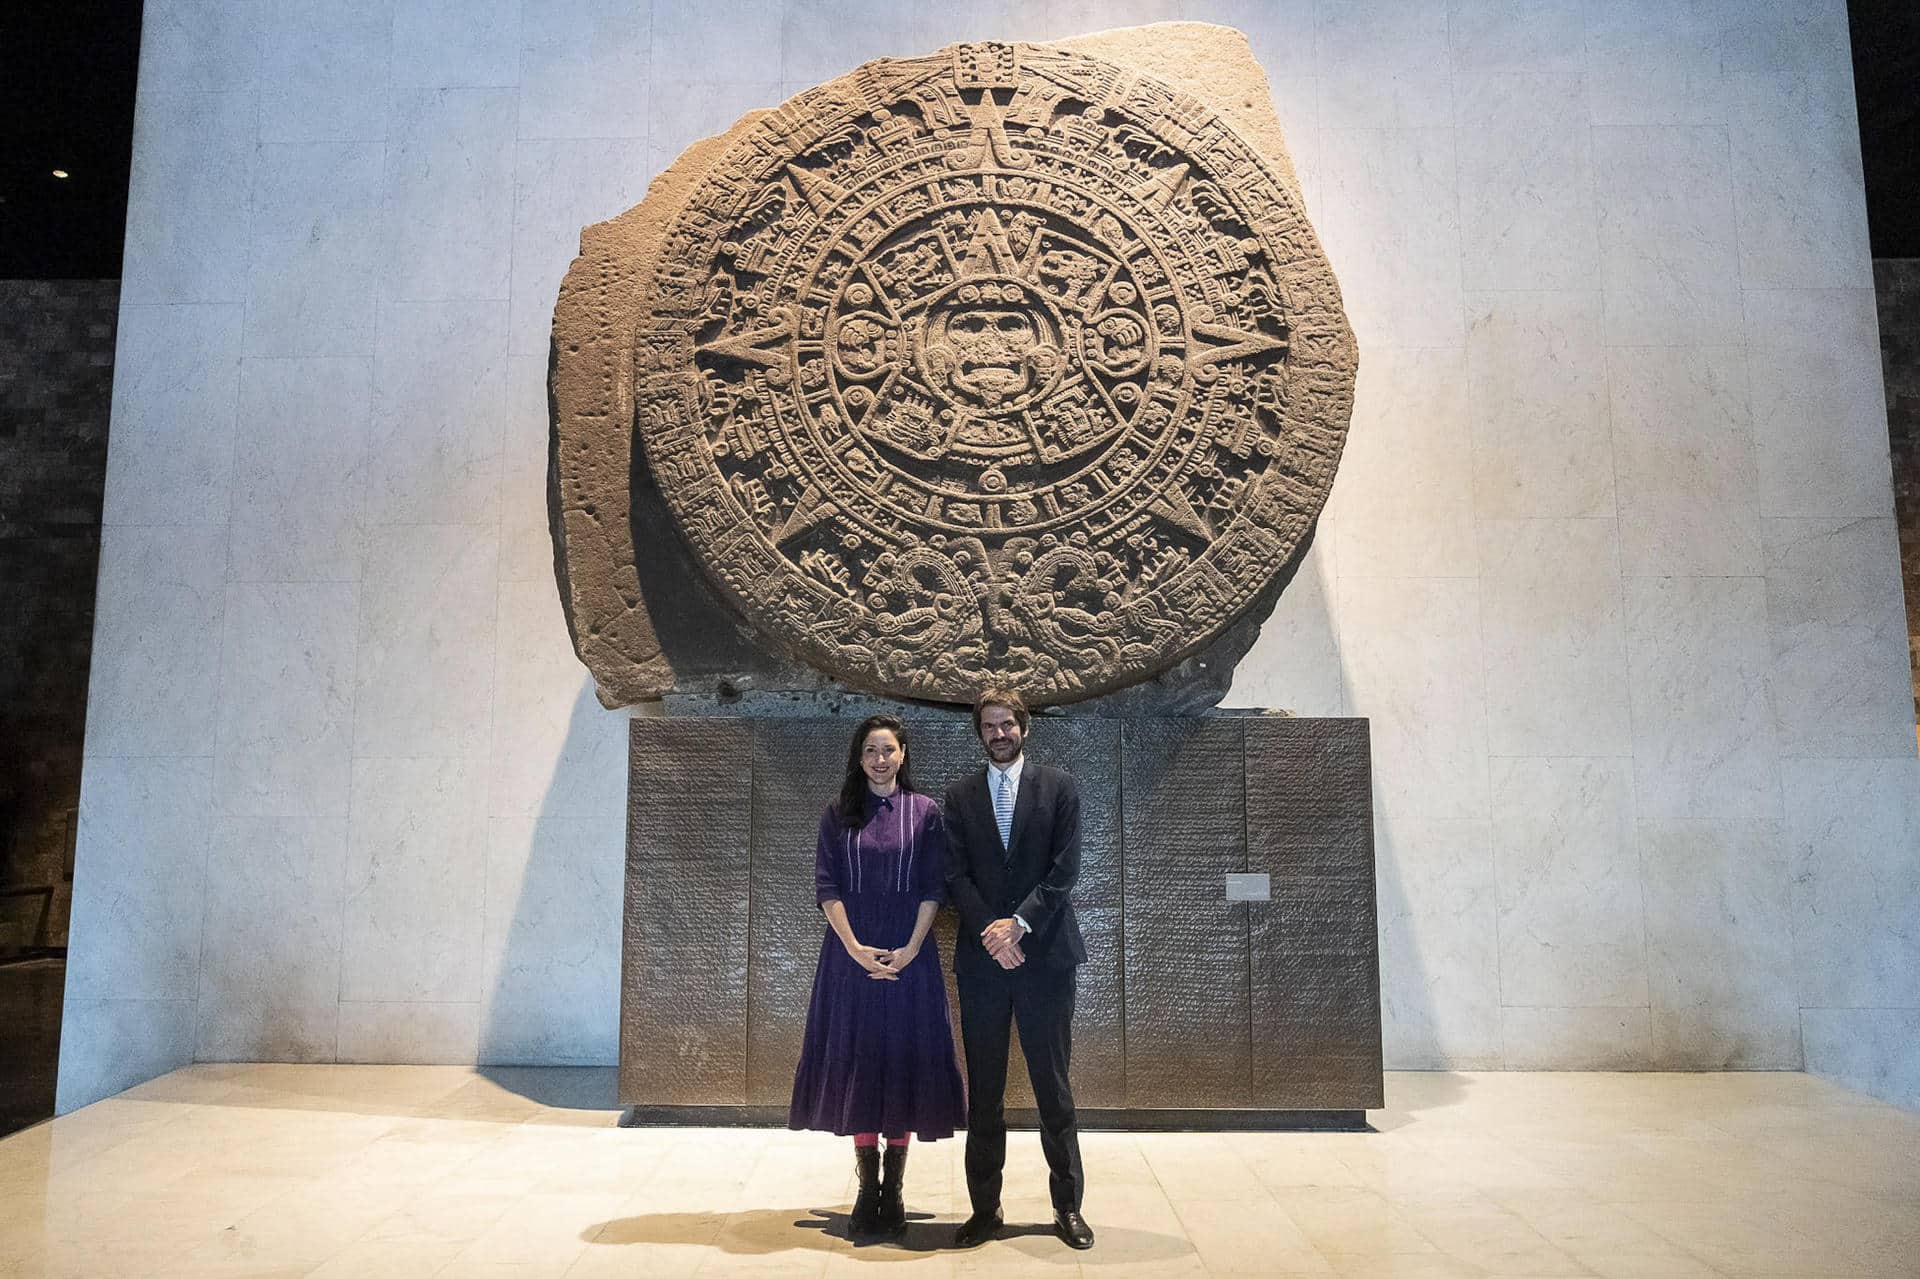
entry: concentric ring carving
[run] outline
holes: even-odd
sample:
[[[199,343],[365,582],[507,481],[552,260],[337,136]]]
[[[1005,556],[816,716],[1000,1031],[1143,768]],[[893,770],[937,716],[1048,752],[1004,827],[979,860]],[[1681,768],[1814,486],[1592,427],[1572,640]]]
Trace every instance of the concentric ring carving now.
[[[1356,355],[1333,278],[1291,185],[1211,108],[1137,72],[1057,48],[983,43],[913,60],[879,61],[794,99],[749,127],[683,206],[643,294],[636,352],[636,433],[691,550],[724,594],[775,643],[852,684],[897,696],[965,701],[987,680],[1013,681],[1036,703],[1072,701],[1146,678],[1194,651],[1236,618],[1286,564],[1326,498],[1350,414]]]

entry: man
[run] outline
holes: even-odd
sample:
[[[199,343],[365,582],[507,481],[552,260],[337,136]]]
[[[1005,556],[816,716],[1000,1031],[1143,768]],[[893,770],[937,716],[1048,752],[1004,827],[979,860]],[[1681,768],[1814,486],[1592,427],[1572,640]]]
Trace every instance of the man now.
[[[965,1164],[973,1215],[956,1232],[956,1247],[983,1244],[1002,1224],[1001,1193],[1006,1143],[1004,1098],[1011,1023],[1016,1020],[1038,1109],[1057,1234],[1074,1249],[1091,1248],[1094,1235],[1081,1216],[1084,1181],[1068,1072],[1076,971],[1087,955],[1069,897],[1081,865],[1080,802],[1074,778],[1059,770],[1024,760],[1023,751],[1030,715],[1017,691],[995,687],[980,694],[972,718],[987,755],[987,766],[955,782],[946,793],[944,816],[948,837],[948,888],[961,920],[954,959],[969,1087]]]

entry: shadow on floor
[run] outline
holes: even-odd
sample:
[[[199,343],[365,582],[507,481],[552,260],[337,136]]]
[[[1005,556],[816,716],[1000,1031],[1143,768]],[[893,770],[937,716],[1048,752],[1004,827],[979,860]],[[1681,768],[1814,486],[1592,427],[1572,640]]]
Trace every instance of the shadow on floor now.
[[[1464,1102],[1474,1081],[1460,1072],[1442,1070],[1422,1071],[1390,1071],[1385,1074],[1385,1108],[1367,1112],[1370,1129],[1377,1133],[1390,1132],[1420,1123],[1422,1112],[1445,1109]]]
[[[766,1255],[807,1245],[802,1232],[817,1231],[834,1240],[849,1239],[847,1212],[817,1209],[763,1209],[731,1214],[681,1212],[630,1216],[590,1226],[579,1237],[596,1246],[697,1244],[735,1255]],[[1096,1251],[1084,1257],[1083,1264],[1099,1264],[1101,1250],[1118,1265],[1170,1261],[1193,1255],[1193,1248],[1186,1240],[1156,1232],[1101,1225]],[[890,1254],[953,1252],[952,1240],[959,1218],[939,1219],[932,1214],[909,1212],[905,1230],[898,1237],[855,1243],[855,1256],[870,1253],[878,1261]],[[994,1237],[1000,1241],[1055,1235],[1051,1223],[1008,1222]]]
[[[614,1067],[574,1067],[485,1065],[477,1068],[477,1074],[501,1089],[544,1107],[566,1110],[619,1112],[623,1109],[617,1101],[617,1073]]]

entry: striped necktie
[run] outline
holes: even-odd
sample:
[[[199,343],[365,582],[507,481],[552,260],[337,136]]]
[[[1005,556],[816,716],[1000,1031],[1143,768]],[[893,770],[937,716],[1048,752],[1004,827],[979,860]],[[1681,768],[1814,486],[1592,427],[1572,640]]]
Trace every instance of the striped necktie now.
[[[993,800],[994,815],[1003,846],[1010,851],[1010,835],[1014,804],[1013,788],[1008,774],[1000,770],[993,770],[995,777],[995,792]]]

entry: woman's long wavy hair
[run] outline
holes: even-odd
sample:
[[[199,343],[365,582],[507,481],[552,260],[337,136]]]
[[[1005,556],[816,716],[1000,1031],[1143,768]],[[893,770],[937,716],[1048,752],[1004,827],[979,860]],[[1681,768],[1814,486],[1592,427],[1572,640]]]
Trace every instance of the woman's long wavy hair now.
[[[864,825],[867,818],[865,803],[869,785],[861,763],[866,737],[878,728],[890,731],[898,740],[902,753],[902,761],[896,773],[896,781],[901,790],[911,792],[916,790],[911,774],[911,754],[906,726],[895,716],[877,713],[864,719],[854,732],[849,748],[844,778],[838,801],[839,817],[847,829],[857,829]]]

